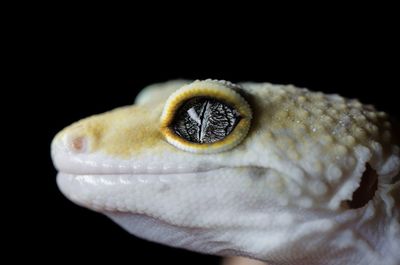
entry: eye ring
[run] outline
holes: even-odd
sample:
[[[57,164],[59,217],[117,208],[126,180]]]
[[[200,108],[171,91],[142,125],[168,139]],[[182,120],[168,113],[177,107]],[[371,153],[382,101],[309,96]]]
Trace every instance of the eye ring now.
[[[240,91],[240,87],[227,81],[208,80],[202,81],[198,80],[190,84],[182,87],[173,93],[166,101],[160,120],[160,130],[168,142],[179,149],[195,153],[214,153],[228,150],[236,146],[244,139],[248,132],[251,124],[252,114],[251,108],[247,102],[237,91]],[[236,112],[240,118],[230,133],[226,135],[223,139],[210,143],[198,143],[189,141],[176,133],[172,127],[177,114],[182,106],[189,101],[197,98],[208,98],[217,101],[230,107]]]

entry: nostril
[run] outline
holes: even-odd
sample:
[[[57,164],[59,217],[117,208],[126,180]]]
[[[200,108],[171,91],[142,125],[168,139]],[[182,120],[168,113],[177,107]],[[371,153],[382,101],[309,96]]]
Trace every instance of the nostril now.
[[[86,151],[88,146],[88,142],[86,137],[85,136],[77,135],[71,135],[67,137],[66,145],[70,151],[78,153],[82,153]]]
[[[80,136],[78,137],[77,137],[73,139],[72,138],[71,145],[72,149],[79,152],[83,151],[85,147],[85,141],[84,137]]]

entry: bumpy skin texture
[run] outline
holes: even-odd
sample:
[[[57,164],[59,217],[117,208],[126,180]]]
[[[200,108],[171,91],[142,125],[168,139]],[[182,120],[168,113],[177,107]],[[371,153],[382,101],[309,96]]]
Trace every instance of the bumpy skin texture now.
[[[165,244],[211,254],[248,256],[274,265],[353,264],[400,264],[399,185],[399,149],[387,115],[355,100],[348,100],[337,95],[327,95],[293,87],[263,83],[241,83],[242,90],[254,113],[249,133],[240,144],[228,151],[210,154],[195,154],[178,149],[167,142],[159,130],[159,119],[168,96],[189,81],[182,80],[153,85],[139,95],[135,104],[81,120],[60,132],[53,141],[52,154],[55,165],[60,172],[57,179],[61,191],[70,199],[78,204],[106,214],[132,234]],[[378,187],[374,197],[363,208],[349,209],[346,205],[359,185],[367,164],[378,174]]]

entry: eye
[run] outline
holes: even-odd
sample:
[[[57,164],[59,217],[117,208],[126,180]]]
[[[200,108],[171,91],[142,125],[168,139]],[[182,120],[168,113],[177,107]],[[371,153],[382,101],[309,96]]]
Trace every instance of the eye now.
[[[178,110],[171,125],[172,130],[178,135],[190,142],[196,143],[207,144],[216,142],[222,140],[229,135],[240,120],[240,115],[236,110],[236,109],[223,102],[207,97],[196,97],[185,102]]]
[[[207,80],[205,81],[196,81],[189,85],[183,87],[178,90],[169,97],[165,105],[161,119],[161,131],[169,143],[183,150],[198,153],[212,153],[220,151],[224,151],[234,147],[244,139],[249,129],[252,115],[250,107],[243,97],[237,92],[241,89],[232,83],[219,81]]]

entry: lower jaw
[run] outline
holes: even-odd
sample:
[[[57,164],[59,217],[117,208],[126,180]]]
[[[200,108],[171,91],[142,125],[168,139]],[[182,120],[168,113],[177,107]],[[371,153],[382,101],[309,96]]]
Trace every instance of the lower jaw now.
[[[59,172],[57,176],[57,184],[60,190],[68,199],[81,206],[97,211],[102,212],[106,211],[111,212],[130,212],[126,207],[115,205],[108,205],[104,198],[111,198],[117,196],[121,199],[125,196],[129,196],[136,192],[135,188],[140,187],[152,189],[153,193],[159,186],[169,186],[173,187],[177,183],[198,181],[198,179],[207,175],[213,175],[214,171],[208,171],[206,172],[187,173],[167,174],[76,174],[63,172]],[[99,202],[98,198],[102,199],[103,196],[103,200]],[[227,170],[225,169],[217,169],[220,170]]]

